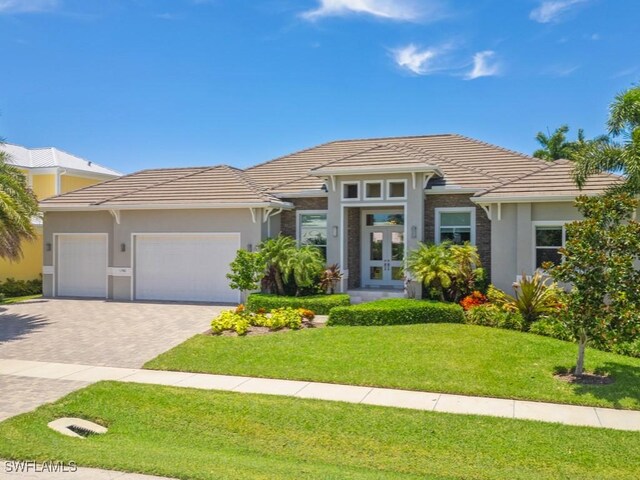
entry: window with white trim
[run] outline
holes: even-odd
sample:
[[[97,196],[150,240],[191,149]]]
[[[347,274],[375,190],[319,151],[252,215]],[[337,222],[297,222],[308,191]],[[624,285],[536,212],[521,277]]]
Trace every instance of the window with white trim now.
[[[327,218],[327,211],[298,211],[298,240],[300,245],[313,245],[319,248],[322,252],[326,259],[327,239],[328,235]]]
[[[387,183],[387,199],[406,199],[407,184],[406,180],[388,180]]]
[[[563,225],[535,225],[535,268],[540,269],[545,262],[550,262],[557,265],[561,262],[562,256],[558,250],[565,245],[566,233]]]
[[[365,199],[372,200],[381,200],[383,197],[383,185],[381,181],[365,181],[364,183]]]
[[[435,240],[437,244],[447,241],[457,244],[463,244],[467,242],[475,245],[475,233],[476,229],[475,220],[475,208],[436,208],[436,223]]]

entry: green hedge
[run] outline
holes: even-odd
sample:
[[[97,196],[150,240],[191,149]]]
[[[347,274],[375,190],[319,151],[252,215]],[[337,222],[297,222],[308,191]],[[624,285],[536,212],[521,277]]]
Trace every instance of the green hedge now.
[[[24,280],[16,280],[13,278],[7,278],[4,282],[0,282],[0,293],[7,297],[18,297],[42,294],[42,279]]]
[[[350,305],[350,297],[346,294],[320,295],[304,296],[299,297],[291,296],[281,296],[269,294],[253,293],[248,296],[247,305],[248,310],[255,312],[261,309],[268,311],[273,309],[285,307],[296,308],[303,308],[311,310],[316,314],[323,315],[327,315],[332,308],[340,306],[346,306]]]
[[[328,321],[328,325],[391,325],[425,323],[464,323],[464,316],[463,309],[457,304],[425,300],[403,299],[383,299],[347,307],[337,307],[331,310]]]

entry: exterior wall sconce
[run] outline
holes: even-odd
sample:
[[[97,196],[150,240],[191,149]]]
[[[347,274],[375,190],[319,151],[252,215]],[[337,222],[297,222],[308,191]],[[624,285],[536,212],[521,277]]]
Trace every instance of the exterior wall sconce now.
[[[416,227],[415,225],[411,227],[411,237],[412,239],[416,239],[417,237],[417,225]]]
[[[120,251],[122,252],[126,252],[126,245],[125,243],[121,243],[120,247]]]
[[[338,226],[333,226],[332,229],[332,236],[334,237],[338,237]]]
[[[46,243],[46,251],[50,252],[52,249],[52,244],[50,243]]]
[[[253,250],[253,246],[250,242],[248,245],[247,243],[247,250],[248,252],[252,252]]]

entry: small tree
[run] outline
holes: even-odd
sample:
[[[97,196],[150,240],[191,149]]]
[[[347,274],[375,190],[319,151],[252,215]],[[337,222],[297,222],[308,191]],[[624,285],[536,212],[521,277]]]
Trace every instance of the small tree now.
[[[260,282],[265,275],[266,263],[260,252],[251,252],[241,249],[237,251],[234,261],[230,264],[231,272],[225,276],[230,280],[230,288],[240,290],[244,301],[246,291],[255,290],[259,288]]]
[[[407,260],[407,270],[412,277],[423,283],[426,287],[433,288],[437,293],[441,301],[445,301],[445,290],[451,287],[454,277],[457,273],[457,269],[449,250],[444,244],[438,245],[420,243],[417,249],[410,251]]]
[[[567,300],[566,323],[578,345],[578,352],[575,372],[576,376],[583,375],[585,347],[590,339],[617,333],[621,337],[630,335],[640,327],[640,271],[633,266],[640,258],[640,223],[630,220],[639,203],[628,194],[599,197],[579,197],[575,204],[585,219],[567,225],[567,244],[561,251],[564,260],[557,266],[545,266],[556,281],[570,283],[572,288]]]

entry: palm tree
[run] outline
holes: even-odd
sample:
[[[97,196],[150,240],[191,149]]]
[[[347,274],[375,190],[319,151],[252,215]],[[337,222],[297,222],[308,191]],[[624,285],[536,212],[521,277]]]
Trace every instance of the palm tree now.
[[[542,147],[541,149],[536,150],[533,154],[534,157],[550,161],[552,161],[569,157],[571,146],[571,142],[568,142],[566,135],[569,130],[569,126],[565,124],[560,126],[552,133],[546,134],[542,132],[538,132],[535,138]]]
[[[293,238],[283,235],[279,235],[278,237],[265,240],[260,244],[259,249],[268,267],[273,270],[274,279],[278,295],[284,295],[285,293],[283,274],[288,268],[289,259],[296,248],[296,243]]]
[[[311,287],[316,281],[320,275],[324,267],[324,257],[320,249],[311,245],[306,245],[293,250],[288,257],[284,272],[284,276],[288,281],[292,276],[296,285],[296,296],[299,296],[302,288]]]
[[[441,300],[445,300],[444,290],[450,287],[457,272],[457,268],[451,255],[446,245],[436,245],[420,243],[417,249],[410,252],[407,259],[407,271],[416,279],[422,282],[426,287],[430,287],[436,290]]]
[[[576,165],[573,172],[574,178],[579,188],[583,187],[590,176],[605,172],[623,172],[625,179],[624,184],[613,188],[612,190],[620,190],[635,194],[640,193],[640,86],[635,86],[617,95],[610,107],[610,113],[608,123],[608,129],[611,136],[622,139],[618,141],[588,143],[580,148],[576,155]]]
[[[36,232],[31,221],[40,214],[38,210],[38,202],[33,192],[28,186],[26,176],[13,166],[8,164],[8,154],[0,150],[0,258],[12,260],[19,260],[22,256],[21,242],[31,240],[36,237]]]

